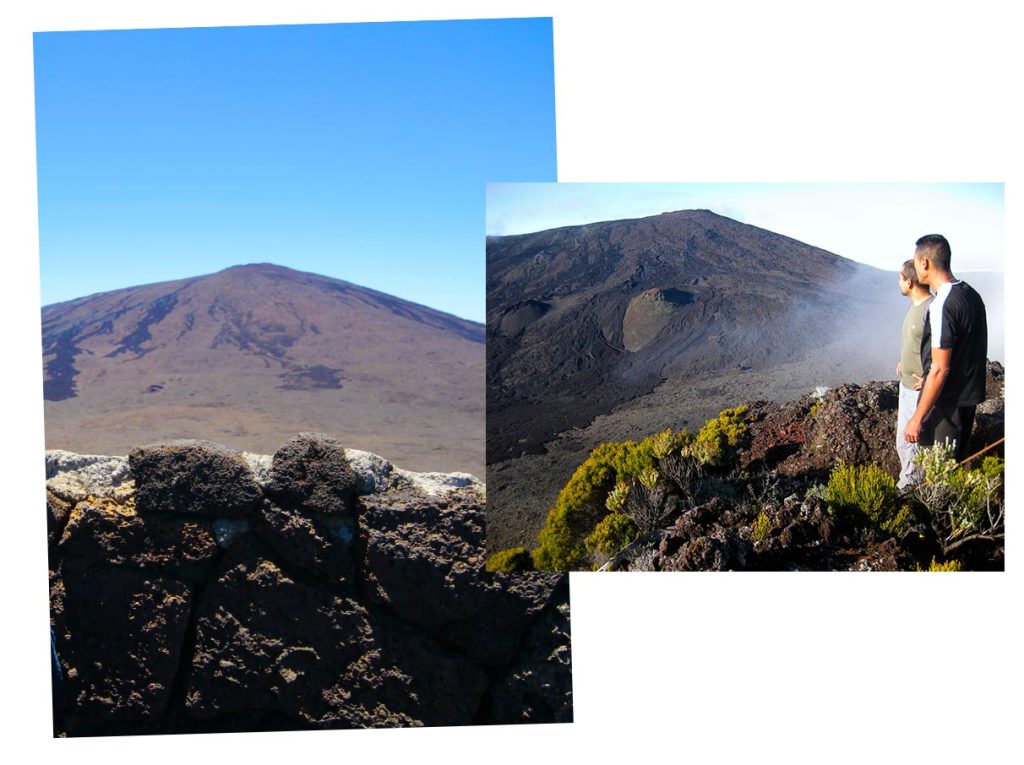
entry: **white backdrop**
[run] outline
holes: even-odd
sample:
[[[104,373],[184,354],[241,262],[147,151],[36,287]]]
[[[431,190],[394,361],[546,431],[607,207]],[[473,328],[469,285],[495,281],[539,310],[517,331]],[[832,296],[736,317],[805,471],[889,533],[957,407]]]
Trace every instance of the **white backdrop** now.
[[[5,366],[3,464],[3,723],[9,755],[64,762],[177,761],[183,757],[241,757],[270,762],[301,756],[456,763],[644,760],[817,763],[1021,761],[1021,603],[1015,447],[1011,434],[1007,573],[991,575],[573,575],[572,600],[575,725],[136,738],[54,741],[50,739],[44,519],[42,514],[43,448],[30,32],[34,30],[226,25],[519,15],[554,16],[559,179],[570,181],[1005,181],[1008,284],[1013,284],[1022,237],[1020,78],[1019,30],[1000,2],[865,2],[847,4],[815,2],[411,2],[339,3],[103,2],[37,2],[31,11],[5,9],[0,31],[4,105],[2,153]],[[1009,332],[1010,401],[1016,401],[1018,344]]]

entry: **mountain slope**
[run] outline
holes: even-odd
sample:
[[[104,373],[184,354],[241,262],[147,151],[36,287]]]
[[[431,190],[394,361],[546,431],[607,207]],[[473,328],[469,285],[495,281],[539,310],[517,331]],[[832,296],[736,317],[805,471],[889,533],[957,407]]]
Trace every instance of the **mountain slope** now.
[[[236,266],[211,275],[117,290],[42,308],[44,383],[47,447],[94,453],[122,453],[135,444],[160,438],[202,437],[252,451],[267,451],[300,429],[330,432],[347,446],[393,455],[396,463],[409,469],[483,472],[484,404],[484,331],[480,325],[344,281],[267,264]]]
[[[671,213],[640,219],[569,227],[520,236],[491,238],[488,243],[488,307],[489,461],[515,456],[516,450],[531,451],[566,426],[584,424],[595,415],[648,392],[663,379],[735,368],[761,368],[797,358],[851,331],[867,315],[881,309],[899,321],[901,306],[892,276],[786,237],[702,210]],[[548,414],[546,427],[514,411],[541,401]]]
[[[602,441],[635,438],[668,427],[693,427],[721,409],[752,398],[787,400],[824,383],[886,378],[898,357],[899,330],[906,307],[893,274],[868,267],[802,242],[701,209],[488,239],[487,327],[489,508],[488,545],[491,550],[529,542],[539,529],[558,491],[589,451]]]

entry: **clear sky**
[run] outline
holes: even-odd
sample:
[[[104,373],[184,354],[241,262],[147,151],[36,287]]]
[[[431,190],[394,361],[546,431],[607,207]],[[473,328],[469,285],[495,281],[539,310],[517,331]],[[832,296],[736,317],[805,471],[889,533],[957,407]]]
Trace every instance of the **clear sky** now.
[[[1003,184],[686,184],[494,183],[487,186],[487,231],[490,236],[523,233],[569,225],[654,215],[664,212],[700,208],[782,234],[860,262],[893,272],[913,254],[914,243],[922,234],[943,233],[951,243],[954,273],[976,270],[1003,271]]]
[[[270,262],[347,280],[478,321],[484,321],[484,204],[486,180],[556,180],[552,25],[550,19],[495,20],[37,33],[34,37],[42,303],[47,304],[111,289],[208,273],[241,263]]]

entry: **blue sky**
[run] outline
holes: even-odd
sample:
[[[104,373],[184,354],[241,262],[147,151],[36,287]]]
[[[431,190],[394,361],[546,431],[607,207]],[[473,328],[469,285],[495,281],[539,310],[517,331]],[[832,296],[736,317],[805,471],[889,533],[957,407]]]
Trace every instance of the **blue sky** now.
[[[34,37],[42,303],[47,304],[116,288],[213,272],[239,263],[268,262],[340,278],[481,322],[484,316],[484,182],[556,179],[552,29],[550,19],[491,20],[37,33]]]
[[[915,240],[926,233],[943,233],[951,243],[954,273],[980,270],[1003,271],[1003,184],[902,184],[898,183],[760,184],[693,184],[493,183],[487,187],[487,231],[489,235],[524,233],[567,225],[646,216],[671,211],[702,208],[803,241],[866,264],[894,272],[913,252]]]

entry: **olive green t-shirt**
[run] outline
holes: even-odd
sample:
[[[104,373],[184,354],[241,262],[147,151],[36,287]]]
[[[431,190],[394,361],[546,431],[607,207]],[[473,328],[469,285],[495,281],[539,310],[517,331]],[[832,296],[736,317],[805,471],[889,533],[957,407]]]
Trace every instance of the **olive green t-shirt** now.
[[[923,369],[921,359],[921,343],[924,324],[928,309],[932,299],[929,297],[916,306],[912,304],[905,317],[902,331],[901,352],[901,382],[906,387],[912,389],[916,383],[913,374],[922,375]]]

